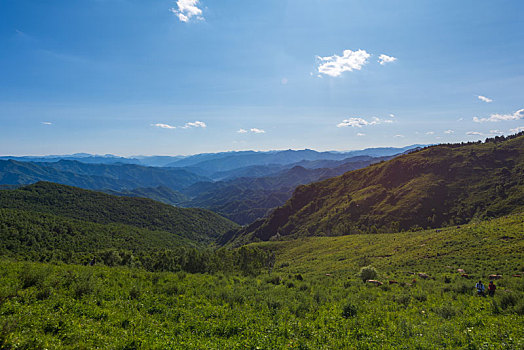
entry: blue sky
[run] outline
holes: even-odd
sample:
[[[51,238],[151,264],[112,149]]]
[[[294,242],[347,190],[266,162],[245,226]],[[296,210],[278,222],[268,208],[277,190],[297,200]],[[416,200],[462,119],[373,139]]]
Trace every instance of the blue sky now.
[[[0,155],[62,154],[80,152],[123,155],[144,154],[170,155],[252,149],[256,150],[285,149],[349,150],[369,147],[478,140],[497,134],[509,134],[524,128],[524,4],[521,0],[492,1],[418,0],[271,0],[263,1],[199,0],[113,0],[55,1],[0,0]]]

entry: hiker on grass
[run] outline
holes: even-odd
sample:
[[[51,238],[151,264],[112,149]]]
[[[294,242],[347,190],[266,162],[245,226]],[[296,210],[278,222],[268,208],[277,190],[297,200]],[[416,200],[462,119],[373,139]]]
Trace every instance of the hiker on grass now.
[[[481,281],[479,279],[479,281],[475,286],[475,287],[477,290],[477,295],[480,296],[485,296],[484,293],[485,288]]]
[[[496,287],[493,282],[494,281],[490,281],[488,287],[488,295],[491,297],[493,297],[495,293]]]

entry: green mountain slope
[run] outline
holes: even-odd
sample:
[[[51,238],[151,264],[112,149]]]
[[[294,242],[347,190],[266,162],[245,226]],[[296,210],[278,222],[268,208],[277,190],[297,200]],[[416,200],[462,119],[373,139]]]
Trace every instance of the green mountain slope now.
[[[267,240],[274,236],[287,236],[338,235],[368,232],[405,230],[418,227],[435,227],[465,223],[476,217],[496,217],[520,210],[524,207],[524,132],[507,138],[498,137],[485,143],[476,143],[434,146],[358,170],[346,173],[341,176],[312,184],[298,187],[290,200],[276,210],[265,220],[257,221],[236,234],[236,243],[257,240]]]
[[[112,249],[137,252],[147,252],[153,250],[161,250],[195,246],[195,242],[170,232],[146,229],[124,224],[101,224],[44,213],[33,212],[17,209],[0,209],[0,255],[18,258],[22,257],[32,260],[46,260],[55,259],[65,261],[81,261],[83,257],[103,250]]]
[[[129,225],[153,231],[165,231],[195,241],[205,243],[211,242],[228,231],[237,227],[234,223],[212,212],[201,209],[189,209],[177,208],[148,199],[139,198],[117,197],[102,193],[52,183],[41,182],[14,190],[0,190],[0,208],[18,209],[31,212],[46,213],[69,218],[101,224],[118,224]]]
[[[188,200],[188,197],[181,193],[164,186],[160,186],[152,188],[137,188],[130,190],[115,191],[113,190],[104,190],[103,192],[113,195],[119,196],[130,197],[137,197],[148,198],[160,202],[172,205],[178,205],[183,202]]]
[[[315,274],[357,272],[359,268],[370,264],[385,272],[392,279],[408,282],[413,278],[405,271],[427,272],[431,274],[449,274],[461,278],[456,269],[461,268],[472,278],[485,278],[490,274],[503,274],[505,278],[524,272],[524,244],[524,212],[495,219],[476,222],[464,225],[423,231],[379,234],[359,234],[335,237],[309,237],[302,239],[255,243],[251,245],[274,251],[277,257],[277,265],[284,265],[283,272]]]
[[[208,178],[194,174],[184,169],[147,167],[133,164],[90,164],[68,160],[61,160],[57,162],[40,163],[26,162],[11,160],[0,160],[0,184],[8,184],[13,185],[34,183],[40,181],[46,181],[64,184],[89,189],[108,189],[115,190],[130,189],[142,187],[151,187],[164,186],[177,191],[199,181],[208,181]]]
[[[334,168],[305,168],[299,165],[264,177],[242,177],[227,181],[197,183],[187,188],[183,191],[187,196],[192,196],[191,200],[181,203],[182,206],[205,208],[218,213],[241,225],[248,224],[266,215],[270,210],[283,204],[289,199],[297,186],[337,176],[351,170],[359,169],[384,159],[368,157],[364,159],[350,159],[344,163],[335,163]]]

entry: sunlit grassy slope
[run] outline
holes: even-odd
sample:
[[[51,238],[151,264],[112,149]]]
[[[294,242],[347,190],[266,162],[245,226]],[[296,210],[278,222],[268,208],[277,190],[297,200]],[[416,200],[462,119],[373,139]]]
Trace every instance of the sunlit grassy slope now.
[[[434,146],[358,170],[346,173],[342,176],[303,186],[298,187],[289,201],[275,210],[264,220],[255,222],[239,232],[232,240],[237,244],[283,236],[305,237],[310,236],[326,236],[397,231],[418,228],[433,228],[467,223],[474,218],[491,218],[521,211],[524,206],[524,133],[505,138],[492,139],[488,142]]]
[[[277,266],[284,266],[283,271],[294,273],[308,273],[344,275],[355,273],[359,267],[370,264],[382,271],[382,279],[394,278],[400,281],[410,281],[415,277],[407,272],[417,272],[457,275],[457,269],[462,268],[472,278],[479,279],[491,274],[502,274],[507,277],[513,274],[517,274],[524,270],[524,212],[491,220],[474,222],[466,225],[420,231],[389,234],[360,234],[336,237],[311,237],[295,240],[257,243],[253,245],[276,251],[278,257]]]
[[[524,273],[524,213],[504,218],[436,231],[323,238],[254,244],[276,250],[276,264],[271,274],[264,272],[258,275],[218,274],[153,273],[138,269],[26,263],[0,259],[0,349],[359,349],[522,349],[524,345],[524,278],[511,276]],[[480,278],[487,283],[486,274],[501,273],[495,298],[475,296],[474,283]],[[361,281],[357,276],[360,266],[371,265],[378,269],[378,279],[385,283],[379,287]],[[464,269],[473,279],[461,278],[458,268]],[[411,273],[424,272],[430,276],[427,280]],[[386,283],[393,278],[400,283]]]

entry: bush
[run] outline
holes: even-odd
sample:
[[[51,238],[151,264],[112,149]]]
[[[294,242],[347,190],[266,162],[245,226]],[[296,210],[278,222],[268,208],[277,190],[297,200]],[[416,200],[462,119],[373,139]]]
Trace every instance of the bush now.
[[[436,309],[435,312],[437,314],[443,318],[446,319],[450,319],[456,315],[456,311],[449,305],[445,305],[441,307]]]
[[[22,289],[24,289],[35,286],[38,287],[42,286],[48,272],[41,268],[36,268],[29,265],[25,265],[21,271],[20,270],[19,278],[21,282]]]
[[[517,304],[517,299],[514,294],[504,294],[501,299],[500,302],[502,309],[505,310],[509,307],[511,307]]]
[[[371,266],[361,267],[359,274],[359,277],[365,282],[368,280],[372,280],[377,278],[378,274],[377,270],[373,267]]]
[[[353,303],[349,302],[349,303],[345,305],[342,312],[342,316],[345,318],[348,318],[353,317],[357,315],[357,308]]]

